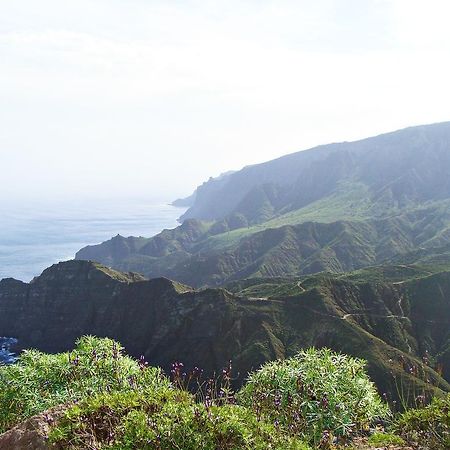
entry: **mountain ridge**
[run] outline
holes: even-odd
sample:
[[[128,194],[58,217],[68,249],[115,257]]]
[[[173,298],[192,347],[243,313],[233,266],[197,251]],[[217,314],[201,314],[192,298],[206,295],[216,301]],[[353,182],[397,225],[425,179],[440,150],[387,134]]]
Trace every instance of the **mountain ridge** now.
[[[353,142],[327,145],[289,155],[211,180],[211,190],[208,182],[197,189],[194,204],[185,214],[184,223],[174,230],[165,230],[153,238],[139,241],[132,237],[118,239],[82,249],[76,255],[77,259],[92,259],[119,269],[139,272],[149,277],[166,276],[194,286],[216,286],[242,277],[296,275],[326,270],[338,273],[376,264],[394,262],[406,254],[419,264],[425,256],[417,250],[424,248],[431,259],[434,252],[445,262],[450,260],[443,249],[450,241],[450,122],[409,128]],[[215,204],[211,214],[205,212],[209,204]],[[283,233],[292,237],[280,238]]]
[[[405,142],[412,147],[444,138],[448,146],[448,136],[450,128],[450,121],[441,123],[411,127],[351,142],[343,142],[323,145],[285,155],[270,161],[245,167],[239,171],[233,173],[222,179],[222,185],[220,189],[214,186],[214,192],[208,192],[207,182],[202,187],[202,192],[197,192],[194,204],[183,214],[182,219],[191,218],[206,220],[215,220],[222,219],[232,212],[252,189],[256,186],[270,183],[282,186],[297,183],[296,195],[316,177],[321,175],[321,167],[325,161],[328,166],[333,166],[333,171],[328,173],[328,177],[341,177],[353,169],[354,158],[362,159],[363,178],[376,188],[380,187],[381,179],[386,184],[387,180],[392,183],[399,174],[391,164],[383,166],[383,171],[372,171],[378,166],[372,162],[377,159],[377,153],[389,152],[391,162],[400,155]],[[306,205],[313,199],[317,199],[317,191],[314,198],[295,199],[297,208]],[[220,201],[220,211],[216,214],[218,198]],[[211,205],[213,213],[207,213],[208,205]],[[438,149],[436,145],[434,150],[435,156]],[[411,173],[412,178],[418,174]],[[288,202],[293,200],[289,197]],[[380,174],[384,175],[379,179]],[[330,161],[325,160],[330,157]]]
[[[10,279],[0,283],[0,329],[9,336],[17,338],[21,348],[35,348],[52,353],[70,350],[75,339],[85,334],[109,337],[120,341],[132,356],[144,355],[149,362],[168,370],[174,361],[183,361],[189,368],[199,364],[209,373],[220,370],[231,359],[241,382],[249,371],[272,359],[289,357],[302,348],[327,346],[369,360],[369,372],[383,392],[395,392],[391,372],[406,384],[424,387],[424,381],[406,372],[405,367],[420,365],[425,351],[442,366],[442,376],[430,367],[424,367],[425,372],[437,389],[450,390],[449,343],[448,326],[449,322],[450,267],[438,272],[422,268],[398,266],[390,270],[372,269],[345,275],[321,274],[288,281],[276,281],[270,288],[265,280],[255,280],[244,290],[237,284],[227,288],[195,290],[163,278],[147,280],[125,274],[121,277],[97,264],[85,261],[72,261],[55,265],[31,283],[12,283]]]

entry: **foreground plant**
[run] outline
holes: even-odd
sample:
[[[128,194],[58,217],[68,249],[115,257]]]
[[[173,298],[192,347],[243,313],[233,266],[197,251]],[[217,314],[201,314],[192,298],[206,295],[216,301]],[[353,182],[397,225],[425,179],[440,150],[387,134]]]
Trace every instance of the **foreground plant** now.
[[[51,355],[32,350],[25,351],[15,365],[0,366],[0,432],[5,431],[26,418],[60,404],[66,404],[104,392],[120,391],[127,392],[139,389],[149,389],[155,386],[169,386],[169,381],[163,377],[159,368],[144,367],[142,363],[122,354],[122,347],[111,339],[101,339],[88,336],[78,340],[75,349],[71,352]]]
[[[295,358],[267,363],[258,371],[250,375],[246,384],[240,392],[238,398],[241,404],[251,408],[258,417],[265,418],[292,435],[298,435],[308,440],[315,445],[326,447],[331,443],[334,437],[350,437],[361,430],[367,429],[370,423],[389,414],[389,408],[380,400],[375,387],[366,374],[364,361],[324,349],[311,349],[300,352]]]
[[[393,445],[402,446],[406,444],[404,440],[399,436],[395,434],[387,432],[374,432],[368,439],[368,444],[378,447],[385,446]]]
[[[429,405],[422,408],[410,409],[401,414],[395,423],[395,428],[398,433],[402,434],[407,441],[419,443],[422,447],[438,450],[446,450],[450,448],[450,394],[443,398],[439,398],[435,397]]]
[[[294,450],[307,450],[307,446],[298,439],[282,433],[269,422],[259,420],[250,409],[232,404],[227,400],[232,398],[227,392],[231,368],[225,369],[221,377],[220,388],[206,380],[205,393],[199,401],[195,396],[179,386],[174,375],[172,382],[157,369],[148,366],[143,358],[137,361],[123,355],[119,344],[109,339],[84,337],[77,342],[75,351],[54,355],[49,355],[34,351],[25,351],[16,365],[0,367],[0,430],[5,431],[27,418],[58,405],[63,405],[64,410],[54,419],[48,415],[52,429],[50,439],[59,448],[84,449],[142,449],[249,450],[253,449]]]
[[[256,416],[246,408],[234,405],[212,406],[208,407],[203,403],[197,403],[189,393],[171,388],[154,390],[145,394],[135,392],[130,395],[122,393],[104,394],[92,399],[86,399],[68,410],[51,434],[51,441],[65,448],[80,449],[103,449],[126,450],[138,449],[157,450],[181,449],[186,450],[308,450],[307,446],[297,439],[282,433],[269,423],[257,420]]]

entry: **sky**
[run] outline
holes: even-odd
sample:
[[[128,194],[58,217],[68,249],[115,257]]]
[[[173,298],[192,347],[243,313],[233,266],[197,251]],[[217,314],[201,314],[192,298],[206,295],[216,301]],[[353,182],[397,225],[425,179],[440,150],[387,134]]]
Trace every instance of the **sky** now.
[[[450,120],[450,26],[450,3],[446,0],[274,0],[163,0],[0,0],[0,201],[46,198],[71,199],[121,197],[174,198],[186,195],[211,176],[321,144],[357,139],[413,125]]]

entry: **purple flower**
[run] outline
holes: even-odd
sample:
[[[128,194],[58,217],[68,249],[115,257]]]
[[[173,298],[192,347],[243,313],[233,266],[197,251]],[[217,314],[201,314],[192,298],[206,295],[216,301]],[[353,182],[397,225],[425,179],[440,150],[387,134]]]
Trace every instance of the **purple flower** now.
[[[274,404],[276,408],[279,408],[281,406],[282,400],[281,395],[278,393],[277,393],[274,398]]]
[[[142,354],[139,359],[138,364],[140,369],[143,370],[147,367],[148,367],[148,362],[145,361],[145,358]]]
[[[329,404],[328,396],[324,395],[321,400],[321,406],[324,408],[328,408]]]

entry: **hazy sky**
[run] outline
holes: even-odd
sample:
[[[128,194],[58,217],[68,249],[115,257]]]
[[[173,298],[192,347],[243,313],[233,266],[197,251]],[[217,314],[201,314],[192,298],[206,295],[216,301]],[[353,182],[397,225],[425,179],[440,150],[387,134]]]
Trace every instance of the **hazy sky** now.
[[[148,196],[170,198],[187,193],[210,176],[319,144],[359,138],[411,125],[450,120],[450,2],[446,0],[295,0],[158,1],[141,0],[0,0],[0,198],[71,196]]]

